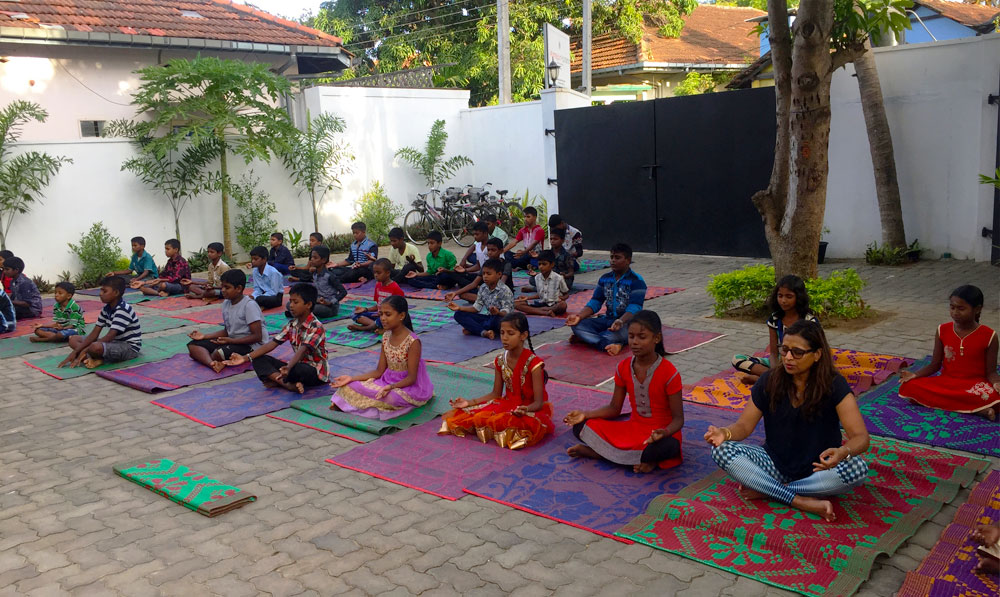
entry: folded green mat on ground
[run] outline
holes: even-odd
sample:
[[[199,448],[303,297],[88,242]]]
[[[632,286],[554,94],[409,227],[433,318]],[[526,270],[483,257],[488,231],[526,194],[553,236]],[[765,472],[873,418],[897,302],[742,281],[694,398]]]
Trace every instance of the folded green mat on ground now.
[[[106,363],[94,369],[88,369],[82,366],[73,368],[59,368],[58,366],[66,357],[66,353],[62,351],[58,354],[43,357],[24,362],[28,366],[39,370],[57,379],[68,379],[82,376],[97,371],[104,371],[164,360],[172,356],[187,351],[186,345],[191,340],[185,332],[151,338],[143,338],[142,347],[138,358],[118,363]]]
[[[169,459],[164,458],[140,460],[113,466],[115,474],[122,477],[205,516],[213,517],[242,506],[256,500],[256,496],[233,486],[227,485],[192,470]]]

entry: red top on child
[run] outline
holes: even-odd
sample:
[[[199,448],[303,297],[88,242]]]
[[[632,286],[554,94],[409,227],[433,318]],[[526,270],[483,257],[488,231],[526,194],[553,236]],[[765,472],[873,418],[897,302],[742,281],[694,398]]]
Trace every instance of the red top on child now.
[[[541,226],[537,224],[531,227],[526,226],[521,228],[516,235],[515,240],[522,242],[522,248],[527,251],[529,247],[535,250],[539,250],[543,248],[545,232]]]
[[[376,282],[374,293],[374,300],[376,304],[376,309],[383,299],[391,295],[405,296],[403,291],[399,285],[395,282],[391,282],[386,285],[382,285],[381,282]]]

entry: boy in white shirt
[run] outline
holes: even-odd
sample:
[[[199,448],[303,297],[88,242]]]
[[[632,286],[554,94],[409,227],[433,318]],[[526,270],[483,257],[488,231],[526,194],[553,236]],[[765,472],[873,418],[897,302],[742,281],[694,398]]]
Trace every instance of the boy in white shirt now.
[[[516,310],[532,315],[553,316],[565,313],[567,308],[566,299],[570,291],[562,275],[554,271],[555,255],[550,249],[539,252],[538,261],[539,273],[535,275],[534,284],[536,294],[518,296],[515,301]]]

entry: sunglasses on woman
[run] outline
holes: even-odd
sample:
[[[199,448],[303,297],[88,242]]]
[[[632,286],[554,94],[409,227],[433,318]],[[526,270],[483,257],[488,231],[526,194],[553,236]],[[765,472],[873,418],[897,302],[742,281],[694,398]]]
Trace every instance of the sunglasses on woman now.
[[[778,348],[780,354],[784,356],[791,353],[794,358],[798,359],[804,356],[809,353],[815,352],[818,349],[803,349],[799,348],[789,347],[785,345],[780,345]]]

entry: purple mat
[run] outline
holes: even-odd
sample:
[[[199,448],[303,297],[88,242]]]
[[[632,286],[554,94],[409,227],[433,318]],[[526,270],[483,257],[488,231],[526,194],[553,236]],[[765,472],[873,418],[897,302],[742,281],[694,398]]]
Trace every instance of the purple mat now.
[[[463,489],[472,483],[490,477],[536,453],[545,451],[548,444],[558,441],[558,437],[551,437],[534,446],[515,451],[500,448],[494,443],[484,444],[474,437],[461,438],[451,435],[436,435],[442,421],[435,420],[379,439],[327,460],[328,462],[449,500],[457,500],[463,496]],[[611,394],[551,381],[547,386],[550,400],[555,412],[552,420],[558,424],[570,410],[596,408],[609,402]]]
[[[997,423],[980,416],[934,409],[912,403],[898,395],[899,384],[897,379],[891,383],[884,384],[859,396],[858,403],[870,434],[923,444],[942,447],[996,457],[1000,457],[1000,430]],[[930,362],[928,357],[913,364],[910,370],[918,370]]]
[[[249,363],[236,367],[228,367],[219,373],[192,360],[188,354],[178,354],[166,360],[129,368],[97,372],[98,376],[147,393],[156,393],[175,390],[184,387],[231,377],[253,369]],[[283,343],[270,354],[285,361],[291,357],[292,351],[289,344]]]
[[[621,540],[612,534],[634,518],[644,513],[649,502],[658,495],[674,493],[719,469],[711,457],[711,449],[702,437],[710,425],[720,426],[732,424],[740,417],[738,412],[703,405],[684,403],[684,440],[682,445],[684,461],[681,465],[667,470],[657,469],[647,474],[633,473],[632,467],[618,465],[602,460],[568,457],[566,449],[580,442],[567,430],[503,471],[493,471],[488,477],[467,487],[465,492],[602,535]],[[762,425],[758,428],[750,443],[763,443]]]
[[[265,388],[256,377],[249,379],[209,387],[192,389],[186,392],[155,400],[151,403],[168,409],[192,420],[214,428],[237,422],[245,418],[262,415],[289,407],[294,400],[331,396],[334,390],[326,384],[307,389],[305,393],[300,395],[281,389]],[[357,353],[329,360],[331,375],[362,372],[372,369],[373,357],[372,353]]]
[[[485,338],[463,334],[462,328],[456,324],[445,326],[437,330],[424,333],[419,336],[422,346],[422,355],[425,360],[447,363],[459,363],[502,348],[499,339],[491,340]],[[557,318],[539,317],[528,316],[529,328],[533,336],[565,325],[565,321]]]

